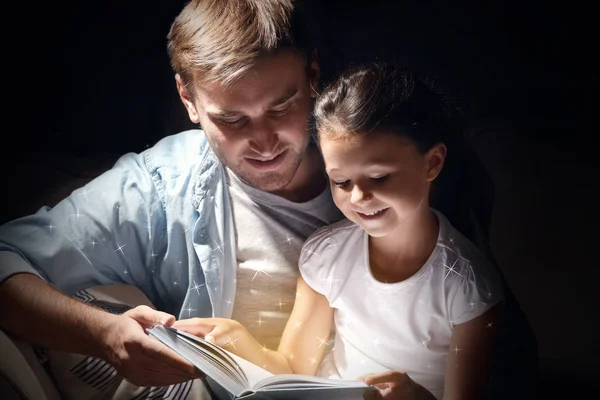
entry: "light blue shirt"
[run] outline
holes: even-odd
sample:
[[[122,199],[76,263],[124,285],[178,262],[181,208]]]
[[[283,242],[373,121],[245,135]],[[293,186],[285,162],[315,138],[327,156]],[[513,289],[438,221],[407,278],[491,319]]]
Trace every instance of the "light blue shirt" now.
[[[112,168],[74,192],[52,208],[45,206],[34,214],[13,220],[0,227],[0,282],[17,273],[28,272],[39,276],[70,296],[83,289],[96,285],[127,284],[139,287],[157,308],[182,318],[193,317],[231,317],[235,293],[236,264],[234,227],[224,167],[209,146],[202,130],[189,130],[163,139],[154,146],[138,154],[130,153],[123,155]]]

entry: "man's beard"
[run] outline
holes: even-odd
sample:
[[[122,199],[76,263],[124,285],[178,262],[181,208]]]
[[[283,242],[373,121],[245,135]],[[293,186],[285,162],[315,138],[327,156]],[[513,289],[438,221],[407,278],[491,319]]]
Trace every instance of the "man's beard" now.
[[[267,192],[275,192],[281,190],[291,183],[302,161],[306,146],[303,146],[303,151],[300,155],[295,149],[289,148],[285,151],[283,163],[276,171],[267,171],[263,172],[255,169],[243,159],[238,161],[235,165],[231,164],[227,165],[236,176],[245,183],[260,190]]]

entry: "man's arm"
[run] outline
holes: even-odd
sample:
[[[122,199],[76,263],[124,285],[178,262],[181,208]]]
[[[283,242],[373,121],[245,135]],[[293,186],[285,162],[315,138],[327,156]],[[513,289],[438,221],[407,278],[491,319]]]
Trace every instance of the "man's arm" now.
[[[0,294],[1,300],[0,327],[25,340],[51,348],[105,358],[126,378],[138,384],[159,385],[180,382],[190,378],[193,367],[147,335],[143,328],[163,320],[172,321],[173,317],[143,307],[137,308],[121,316],[116,316],[69,298],[73,293],[92,286],[114,284],[130,284],[149,294],[153,293],[154,289],[148,265],[163,252],[168,243],[161,234],[165,219],[162,201],[142,155],[128,154],[120,159],[115,166],[76,191],[52,208],[46,207],[31,215],[11,221],[0,227]],[[175,365],[178,369],[163,364]]]
[[[115,315],[77,301],[59,292],[37,276],[23,273],[14,275],[0,284],[0,326],[20,339],[54,349],[98,357],[106,360],[113,364],[119,373],[134,383],[140,385],[166,385],[193,379],[195,369],[191,364],[166,347],[146,335],[144,328],[157,324],[171,325],[174,321],[174,316],[142,306],[129,311],[122,315]]]

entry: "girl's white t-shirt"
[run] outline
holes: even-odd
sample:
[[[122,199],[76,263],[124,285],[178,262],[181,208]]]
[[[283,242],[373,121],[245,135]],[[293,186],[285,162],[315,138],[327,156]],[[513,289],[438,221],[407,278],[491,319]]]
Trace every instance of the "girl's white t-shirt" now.
[[[335,309],[333,348],[320,366],[319,375],[333,378],[356,379],[368,373],[375,373],[400,369],[441,399],[443,395],[445,364],[449,352],[463,350],[449,348],[453,327],[479,316],[503,299],[502,281],[498,271],[472,243],[456,230],[440,212],[432,209],[439,221],[439,231],[437,245],[427,261],[416,274],[401,282],[389,284],[376,280],[370,272],[368,257],[368,235],[352,221],[344,220],[322,228],[309,237],[303,247],[300,258],[300,271],[307,284],[327,298],[331,307]],[[316,339],[315,346],[323,346],[322,342]]]

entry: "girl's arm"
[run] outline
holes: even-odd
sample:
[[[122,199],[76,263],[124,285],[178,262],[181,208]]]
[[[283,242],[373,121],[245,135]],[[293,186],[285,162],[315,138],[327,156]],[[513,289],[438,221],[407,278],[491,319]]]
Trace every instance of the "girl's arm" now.
[[[333,311],[330,307],[326,298],[309,287],[300,276],[297,285],[296,298],[293,310],[284,331],[280,345],[277,351],[268,349],[259,344],[239,322],[233,320],[220,318],[192,318],[174,322],[173,327],[204,338],[249,361],[265,369],[274,374],[294,373],[299,374],[315,374],[326,349],[327,339],[331,329],[333,316]]]
[[[300,276],[298,282],[294,307],[283,334],[278,349],[278,353],[284,356],[288,361],[294,373],[298,374],[315,375],[325,353],[332,327],[334,311],[330,306],[326,297],[312,289]]]
[[[464,400],[484,398],[485,389],[488,379],[498,323],[503,303],[501,302],[483,314],[469,321],[455,326],[453,331],[445,373],[444,400],[452,400],[457,399]]]

